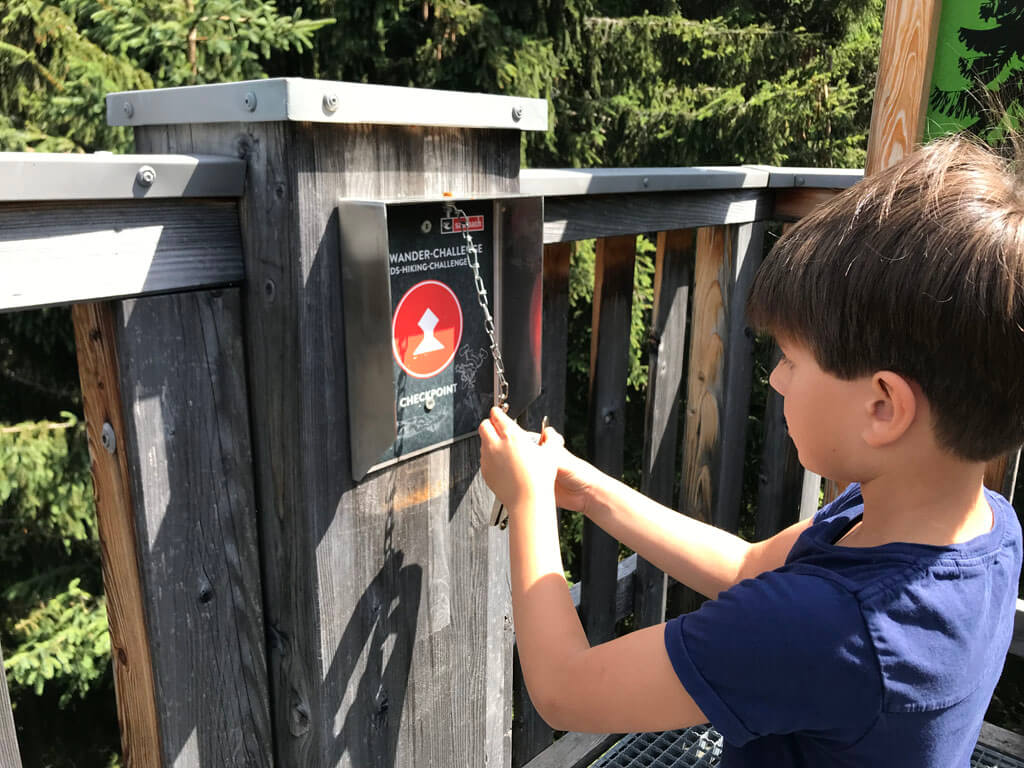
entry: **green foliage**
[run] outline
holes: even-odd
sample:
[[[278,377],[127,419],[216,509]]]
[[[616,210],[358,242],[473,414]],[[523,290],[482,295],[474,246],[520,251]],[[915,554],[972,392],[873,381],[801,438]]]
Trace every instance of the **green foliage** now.
[[[106,127],[104,96],[111,92],[227,80],[251,79],[265,76],[260,62],[276,50],[309,50],[314,32],[333,21],[301,19],[301,13],[279,15],[273,2],[254,0],[220,0],[167,2],[124,0],[65,0],[53,4],[37,0],[11,0],[0,13],[0,79],[6,86],[0,90],[0,150],[63,152],[105,150],[128,151],[132,140],[127,129]]]
[[[12,685],[33,689],[36,695],[41,694],[46,683],[61,686],[59,705],[64,708],[74,695],[84,698],[96,680],[100,678],[109,666],[110,642],[104,598],[95,596],[80,588],[80,579],[73,579],[63,591],[41,604],[14,625],[12,634],[16,641],[15,652],[4,660],[7,676]]]

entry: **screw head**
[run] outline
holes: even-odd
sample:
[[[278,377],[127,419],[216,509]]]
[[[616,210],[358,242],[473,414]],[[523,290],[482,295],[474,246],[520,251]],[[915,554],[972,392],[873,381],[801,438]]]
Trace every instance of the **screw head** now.
[[[246,93],[243,101],[245,106],[250,112],[254,112],[257,107],[257,98],[254,92],[251,91]]]
[[[144,187],[150,187],[155,181],[156,177],[156,173],[155,169],[148,165],[144,165],[139,168],[136,177],[137,183]]]
[[[432,227],[432,223],[429,219],[425,219],[421,224],[420,228],[422,233],[427,234],[431,233]]]
[[[334,93],[326,93],[323,98],[323,109],[330,114],[336,112],[339,107],[339,97]]]
[[[515,105],[512,110],[512,118],[514,122],[518,122],[521,120],[523,113],[523,108],[519,105]]]
[[[643,187],[646,188],[649,186],[649,177],[643,177],[642,182]]]
[[[109,422],[105,422],[102,427],[101,432],[101,442],[103,446],[109,454],[113,455],[116,449],[116,437],[112,426]]]
[[[132,118],[134,113],[134,108],[130,101],[124,101],[122,108],[124,113],[127,118]]]
[[[432,411],[436,404],[435,400],[433,396],[428,396],[424,403],[424,409],[428,412]]]

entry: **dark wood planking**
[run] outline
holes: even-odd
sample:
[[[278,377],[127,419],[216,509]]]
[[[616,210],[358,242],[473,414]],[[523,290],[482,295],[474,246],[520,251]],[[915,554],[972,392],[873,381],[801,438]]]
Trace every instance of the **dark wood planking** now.
[[[0,287],[0,311],[240,283],[244,275],[236,202],[230,200],[186,200],[0,203],[0,272],[5,275]]]
[[[746,322],[746,304],[756,271],[762,260],[764,222],[732,226],[729,274],[722,275],[728,286],[725,296],[727,339],[725,350],[724,389],[721,407],[721,440],[714,470],[714,503],[713,522],[717,526],[735,533],[738,529],[743,482],[746,432],[753,372],[753,332]]]
[[[138,550],[155,677],[164,765],[272,766],[272,747],[255,499],[252,472],[239,289],[222,291],[200,291],[126,301],[117,307],[117,342],[126,427],[124,446],[132,484]]]
[[[755,525],[755,538],[763,541],[798,520],[803,476],[803,470],[799,462],[796,449],[786,427],[783,410],[783,398],[769,386],[763,423],[765,435],[759,466],[758,481],[758,498]],[[780,357],[778,346],[774,345],[769,364],[769,372],[774,368]]]
[[[550,747],[527,764],[524,768],[586,768],[623,736],[619,734],[591,734],[571,732],[564,735]]]
[[[506,537],[486,523],[492,497],[478,477],[478,442],[472,438],[377,473],[355,486],[349,476],[348,423],[345,411],[345,360],[335,202],[341,195],[369,199],[517,191],[519,140],[517,132],[432,128],[265,124],[177,127],[150,131],[177,151],[231,153],[239,149],[249,158],[246,195],[240,205],[246,256],[246,340],[263,562],[277,764],[281,766],[507,764],[511,747],[511,617],[508,593]]]
[[[568,284],[572,243],[559,243],[544,247],[544,257],[542,367],[542,394],[527,410],[522,422],[529,430],[539,430],[544,416],[548,416],[550,425],[562,432],[564,427],[568,316]],[[517,653],[514,657],[512,747],[512,767],[518,768],[529,761],[552,743],[553,731],[542,719],[531,702],[523,680]]]
[[[760,189],[745,190],[551,197],[545,199],[545,213],[544,242],[549,243],[628,235],[639,232],[654,232],[717,225],[746,223],[766,218],[770,212],[771,197]]]
[[[0,650],[0,764],[7,768],[21,768],[21,763],[12,711],[3,664],[2,650]]]
[[[614,477],[621,477],[624,458],[626,382],[629,368],[629,348],[636,235],[599,239],[596,253],[591,348],[587,438],[589,458],[596,467]],[[583,527],[581,575],[582,591],[580,612],[584,628],[591,643],[598,644],[614,637],[615,621],[610,609],[615,595],[618,542],[586,519]]]
[[[679,408],[684,395],[683,370],[685,355],[689,291],[693,268],[695,237],[694,230],[673,230],[658,233],[647,397],[645,414],[642,492],[666,506],[673,507],[678,447]],[[637,563],[635,617],[637,627],[654,625],[664,620],[667,583],[666,574],[641,557]]]
[[[107,303],[75,304],[72,309],[79,372],[90,455],[104,586],[111,640],[111,650],[123,760],[126,768],[146,768],[163,766],[157,705],[157,694],[151,655],[151,637],[148,631],[141,575],[137,559],[135,519],[126,450],[126,432],[122,406],[118,365],[117,330],[112,306]],[[112,453],[103,446],[102,433],[106,423],[114,440]]]

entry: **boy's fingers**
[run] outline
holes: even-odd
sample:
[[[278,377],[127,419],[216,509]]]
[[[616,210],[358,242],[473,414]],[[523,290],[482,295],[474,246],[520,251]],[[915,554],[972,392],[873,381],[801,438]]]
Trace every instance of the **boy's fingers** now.
[[[503,438],[508,438],[519,426],[512,420],[499,408],[495,406],[490,410],[490,421],[497,433]]]
[[[482,441],[489,446],[500,439],[493,424],[490,420],[486,419],[481,422],[478,428],[478,433]]]

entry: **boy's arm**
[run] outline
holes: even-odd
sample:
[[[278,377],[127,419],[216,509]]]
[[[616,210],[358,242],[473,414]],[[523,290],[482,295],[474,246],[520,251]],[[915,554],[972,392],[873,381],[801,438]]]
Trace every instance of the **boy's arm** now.
[[[516,637],[524,678],[532,700],[543,718],[556,729],[604,733],[661,730],[692,726],[708,720],[675,676],[664,642],[664,625],[647,628],[591,649],[575,610],[565,581],[558,541],[551,449],[533,446],[504,415],[492,414],[491,421],[481,424],[481,465],[486,481],[508,508],[512,598]]]
[[[801,521],[765,541],[751,544],[734,535],[669,509],[607,475],[562,449],[555,492],[559,506],[580,511],[612,536],[682,583],[709,597],[714,597],[740,581],[781,566],[796,539],[811,524],[810,520]]]

